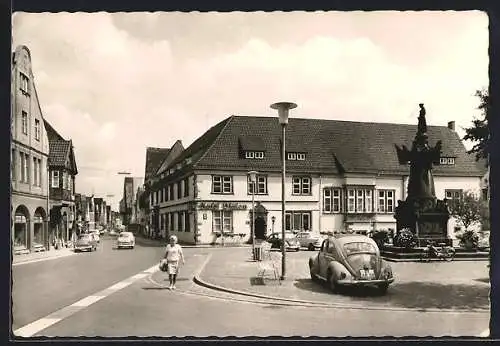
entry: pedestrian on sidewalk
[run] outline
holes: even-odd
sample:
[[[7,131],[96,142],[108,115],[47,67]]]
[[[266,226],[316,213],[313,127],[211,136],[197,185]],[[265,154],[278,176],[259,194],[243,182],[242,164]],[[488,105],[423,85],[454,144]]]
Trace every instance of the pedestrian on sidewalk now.
[[[174,234],[170,238],[170,242],[167,246],[164,258],[166,259],[167,263],[167,271],[169,275],[169,280],[170,284],[169,289],[175,289],[176,280],[179,270],[179,262],[185,263],[182,248],[177,242],[177,238]]]

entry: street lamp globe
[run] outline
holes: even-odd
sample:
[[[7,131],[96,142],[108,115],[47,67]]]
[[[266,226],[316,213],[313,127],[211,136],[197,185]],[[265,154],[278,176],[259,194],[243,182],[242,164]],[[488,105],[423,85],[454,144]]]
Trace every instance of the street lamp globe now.
[[[277,109],[278,111],[279,121],[281,125],[287,125],[288,123],[289,110],[297,107],[297,104],[289,102],[277,102],[279,103],[275,103],[270,106],[273,109]]]
[[[248,175],[250,178],[251,182],[255,182],[256,178],[256,175],[259,173],[256,171],[250,171],[249,170]]]

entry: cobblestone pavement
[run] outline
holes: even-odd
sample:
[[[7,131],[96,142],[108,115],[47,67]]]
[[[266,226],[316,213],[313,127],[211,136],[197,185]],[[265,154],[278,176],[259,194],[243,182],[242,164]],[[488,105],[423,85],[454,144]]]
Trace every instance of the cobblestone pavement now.
[[[249,249],[232,249],[225,253],[219,252],[213,253],[212,258],[199,276],[203,281],[220,286],[252,294],[264,295],[293,300],[301,300],[356,307],[398,309],[449,309],[455,311],[468,311],[472,310],[489,311],[489,286],[487,262],[482,261],[417,263],[411,262],[391,263],[396,279],[385,296],[381,296],[373,289],[357,289],[345,290],[340,294],[332,294],[326,286],[311,280],[308,267],[308,259],[314,252],[303,251],[296,253],[287,253],[287,279],[279,285],[270,271],[263,282],[257,278],[258,264],[250,260]],[[277,263],[279,271],[281,263]]]

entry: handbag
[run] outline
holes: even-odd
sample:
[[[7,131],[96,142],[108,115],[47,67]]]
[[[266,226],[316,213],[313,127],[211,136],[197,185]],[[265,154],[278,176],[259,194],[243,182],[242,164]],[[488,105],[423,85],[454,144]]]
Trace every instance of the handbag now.
[[[166,259],[161,259],[160,264],[159,262],[159,267],[160,271],[165,272],[168,270],[167,261]]]

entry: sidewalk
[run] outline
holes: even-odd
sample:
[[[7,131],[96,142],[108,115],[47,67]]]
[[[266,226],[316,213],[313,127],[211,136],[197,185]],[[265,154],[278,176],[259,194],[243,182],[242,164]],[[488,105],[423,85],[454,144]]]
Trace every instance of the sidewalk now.
[[[12,262],[13,265],[28,263],[39,261],[52,259],[70,256],[74,254],[73,248],[63,248],[56,250],[54,249],[46,251],[40,252],[35,252],[27,254],[19,255],[13,255]]]
[[[311,281],[307,259],[312,252],[306,256],[302,253],[287,253],[287,260],[286,264],[287,278],[279,284],[271,271],[266,272],[264,281],[258,279],[259,264],[250,260],[251,250],[234,248],[227,251],[217,251],[212,253],[211,259],[199,275],[194,278],[195,282],[209,288],[257,298],[266,298],[286,302],[294,302],[298,305],[306,305],[317,304],[329,307],[363,309],[376,309],[402,311],[407,310],[451,312],[464,311],[474,311],[485,312],[489,310],[489,283],[473,282],[469,278],[438,281],[433,277],[418,277],[424,276],[429,267],[416,267],[424,274],[403,273],[408,270],[407,264],[396,264],[401,268],[394,268],[396,276],[401,271],[401,277],[396,277],[396,282],[390,286],[388,293],[381,297],[376,290],[350,290],[340,294],[333,294],[325,284]],[[281,273],[281,263],[277,262],[278,272]],[[416,270],[414,264],[411,270]]]
[[[211,245],[209,244],[202,244],[198,245],[188,244],[183,244],[181,241],[180,244],[183,248],[246,248],[251,247],[251,245],[245,244],[238,244],[238,245],[230,243],[225,245],[224,247],[220,244]],[[140,235],[135,235],[136,243],[151,246],[165,247],[168,243],[168,239],[152,239],[144,237]]]

